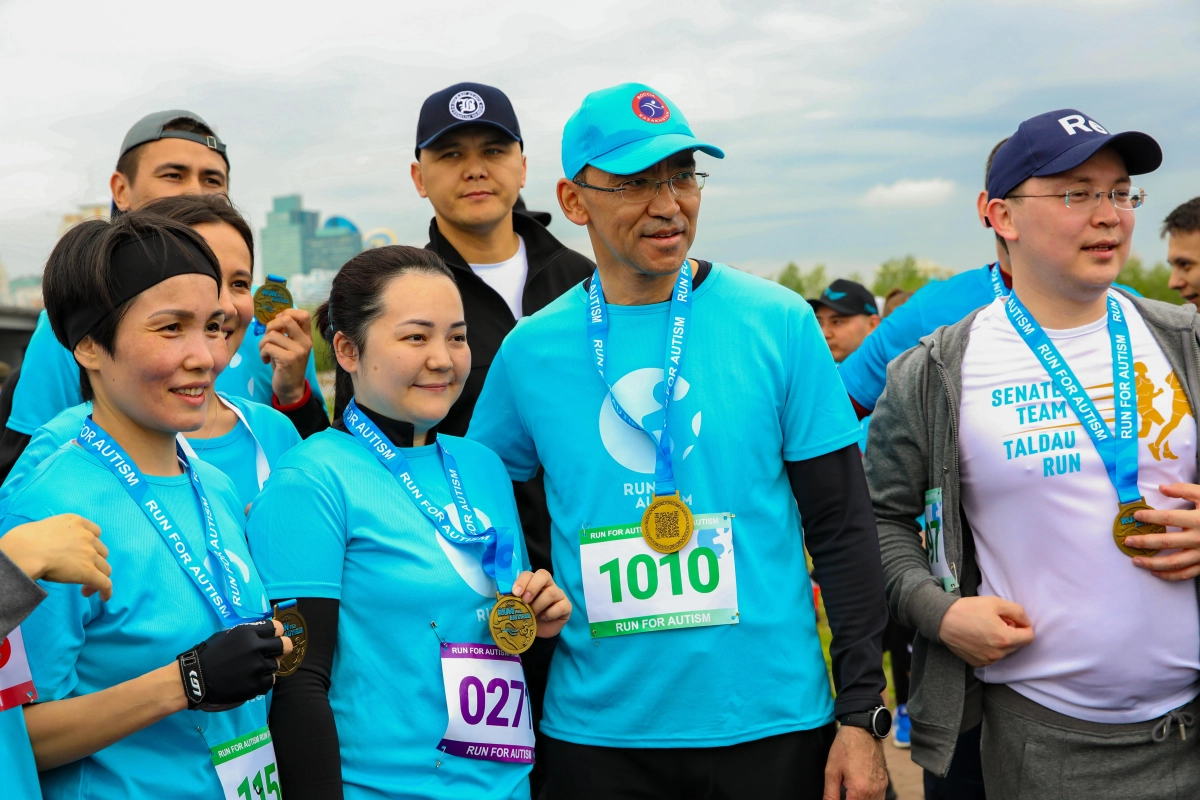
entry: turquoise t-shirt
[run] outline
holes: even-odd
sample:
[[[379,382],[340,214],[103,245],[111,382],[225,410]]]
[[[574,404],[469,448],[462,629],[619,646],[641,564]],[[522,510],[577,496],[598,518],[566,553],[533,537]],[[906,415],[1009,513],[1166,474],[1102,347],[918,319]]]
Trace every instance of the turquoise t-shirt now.
[[[188,439],[199,459],[213,465],[232,479],[243,508],[257,496],[259,488],[256,464],[255,437],[261,445],[270,467],[287,451],[302,440],[288,417],[269,406],[222,393],[222,396],[241,411],[249,427],[239,424],[226,435],[205,439]],[[0,513],[7,500],[40,463],[78,435],[83,421],[91,411],[91,403],[82,403],[60,413],[49,422],[38,428],[0,488]]]
[[[113,570],[114,594],[108,602],[82,596],[78,586],[42,582],[49,595],[21,626],[40,703],[94,693],[172,663],[179,655],[223,628],[216,612],[180,565],[171,549],[110,471],[89,452],[70,442],[42,463],[11,499],[0,533],[25,522],[63,513],[76,513],[99,524]],[[262,697],[226,712],[181,711],[83,759],[40,774],[46,800],[193,798],[207,800],[224,796],[208,749],[267,725],[266,703]],[[231,481],[212,466],[198,461],[194,466],[201,477],[228,555],[243,579],[243,596],[255,612],[270,612],[266,594],[242,535],[243,513]],[[186,473],[178,476],[146,478],[196,556],[203,553],[211,575],[220,576],[220,568],[206,552],[200,508]]]
[[[0,796],[14,800],[38,800],[41,796],[35,761],[25,725],[22,707],[18,707],[0,713],[0,787],[3,791]]]
[[[771,282],[718,264],[694,292],[690,335],[670,411],[674,472],[683,499],[698,516],[731,513],[738,624],[713,624],[733,615],[664,614],[648,621],[651,631],[605,636],[606,627],[590,625],[582,572],[586,548],[597,542],[588,529],[621,525],[639,554],[598,565],[588,550],[589,582],[607,603],[610,579],[615,607],[631,608],[631,595],[666,605],[674,594],[690,601],[688,583],[701,594],[728,580],[729,552],[711,527],[699,531],[686,569],[642,543],[637,528],[654,489],[655,449],[647,435],[625,424],[612,409],[606,385],[597,373],[586,327],[587,292],[577,286],[534,315],[523,319],[505,340],[490,370],[467,435],[501,455],[514,481],[530,480],[542,465],[552,526],[553,573],[575,607],[554,654],[541,729],[547,735],[574,743],[615,747],[723,746],[821,726],[833,719],[831,690],[819,641],[798,513],[784,462],[810,459],[858,442],[859,426],[811,308],[802,296]],[[610,306],[606,371],[626,412],[649,430],[660,431],[669,303],[640,306]]]
[[[441,536],[375,455],[344,432],[332,429],[313,435],[282,458],[253,508],[246,528],[251,548],[271,598],[312,597],[340,600],[339,629],[329,695],[338,731],[346,800],[391,797],[439,799],[528,798],[528,766],[442,754],[437,748],[447,728],[448,716],[439,642],[492,644],[485,620],[496,598],[496,583],[483,572],[478,546],[461,548]],[[458,462],[469,499],[483,523],[520,531],[511,482],[499,457],[477,443],[446,435],[438,438]],[[416,482],[461,530],[435,445],[399,449],[409,460]],[[519,695],[514,691],[502,715],[514,717]]]
[[[55,337],[46,313],[42,310],[22,362],[21,376],[14,391],[12,409],[5,427],[30,436],[62,411],[83,402],[79,384],[79,368],[72,355]],[[227,367],[217,379],[216,388],[230,396],[243,398],[270,405],[272,370],[270,364],[263,364],[257,347],[261,337],[254,336],[252,327]],[[305,374],[314,395],[324,404],[315,369],[315,363],[311,352]]]

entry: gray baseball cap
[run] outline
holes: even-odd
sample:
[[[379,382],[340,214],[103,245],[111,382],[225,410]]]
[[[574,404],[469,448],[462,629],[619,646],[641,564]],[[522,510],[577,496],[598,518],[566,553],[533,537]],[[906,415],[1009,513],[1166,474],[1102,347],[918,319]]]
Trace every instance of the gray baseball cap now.
[[[166,138],[177,138],[195,142],[206,146],[218,152],[229,165],[225,144],[216,135],[208,136],[197,133],[173,130],[164,130],[164,126],[173,121],[182,118],[189,119],[208,127],[211,131],[212,126],[197,114],[186,110],[176,109],[152,113],[142,118],[129,129],[122,143],[119,158],[140,145]]]

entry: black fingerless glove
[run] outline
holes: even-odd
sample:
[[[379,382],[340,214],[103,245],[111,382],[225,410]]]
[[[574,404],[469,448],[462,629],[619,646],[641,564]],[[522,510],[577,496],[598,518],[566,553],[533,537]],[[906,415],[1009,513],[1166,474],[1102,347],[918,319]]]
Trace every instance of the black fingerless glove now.
[[[274,675],[278,668],[277,658],[283,654],[283,640],[275,635],[274,621],[269,619],[240,625],[219,632],[177,657],[189,710],[213,711],[229,710],[272,689]]]

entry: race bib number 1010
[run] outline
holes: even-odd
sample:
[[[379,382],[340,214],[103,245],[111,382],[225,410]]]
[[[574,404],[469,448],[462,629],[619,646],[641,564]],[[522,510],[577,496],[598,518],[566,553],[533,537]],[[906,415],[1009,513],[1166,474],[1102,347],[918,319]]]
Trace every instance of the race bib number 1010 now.
[[[739,622],[732,524],[730,513],[695,514],[693,537],[680,551],[664,555],[649,548],[642,536],[640,524],[584,529],[580,535],[580,557],[589,628],[594,638],[707,626],[734,624]]]

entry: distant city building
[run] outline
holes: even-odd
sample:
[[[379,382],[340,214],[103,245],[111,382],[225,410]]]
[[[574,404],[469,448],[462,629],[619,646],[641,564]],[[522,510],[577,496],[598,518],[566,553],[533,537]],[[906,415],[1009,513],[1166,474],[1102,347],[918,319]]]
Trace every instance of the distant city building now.
[[[363,243],[365,249],[373,249],[398,244],[398,239],[395,233],[389,229],[385,228],[376,228],[364,234]]]
[[[300,194],[273,198],[273,210],[267,216],[267,225],[261,232],[263,272],[287,278],[308,274],[314,270],[337,270],[348,260],[362,251],[362,237],[357,227],[347,219],[336,216],[329,218],[323,226],[318,227],[319,212],[303,210]]]
[[[332,282],[338,271],[337,269],[316,269],[306,274],[298,275],[288,279],[288,288],[291,293],[296,306],[304,308],[314,308],[327,300],[330,293]]]
[[[77,212],[63,215],[58,231],[59,238],[73,226],[85,220],[96,219],[109,219],[110,203],[79,204]]]

